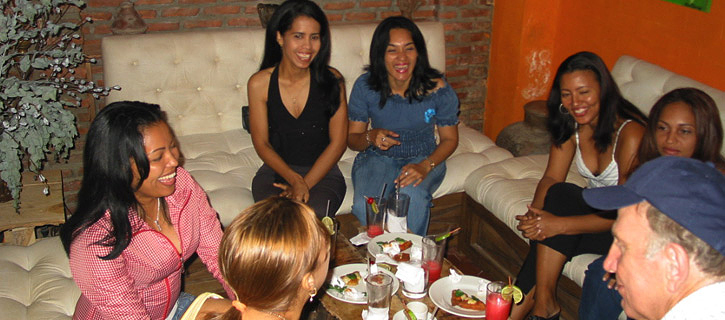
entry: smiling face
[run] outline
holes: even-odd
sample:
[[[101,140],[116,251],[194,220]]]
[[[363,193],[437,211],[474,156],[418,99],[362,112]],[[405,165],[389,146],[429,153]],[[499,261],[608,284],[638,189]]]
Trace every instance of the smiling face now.
[[[665,282],[666,272],[661,250],[648,256],[648,248],[649,238],[653,233],[650,228],[645,214],[650,205],[644,203],[639,203],[619,209],[618,217],[613,227],[612,232],[615,239],[604,262],[604,269],[609,272],[616,273],[618,291],[622,297],[622,307],[628,316],[634,318],[659,319],[664,314],[659,314],[666,293]]]
[[[418,57],[418,53],[413,41],[410,31],[404,29],[396,28],[390,30],[389,35],[390,39],[385,54],[385,65],[391,87],[395,93],[401,94],[408,88]],[[403,92],[399,92],[401,89]]]
[[[594,72],[587,70],[579,70],[564,74],[560,78],[560,89],[561,101],[563,105],[569,113],[579,125],[596,125],[598,119],[600,108],[600,85]]]
[[[277,41],[282,49],[283,58],[283,62],[287,61],[296,67],[304,69],[309,67],[311,63],[316,56],[320,49],[321,45],[320,24],[315,20],[308,16],[301,15],[294,20],[289,30],[285,31],[284,34],[277,33]]]
[[[149,162],[149,175],[142,183],[141,187],[135,191],[135,195],[138,201],[142,204],[160,197],[165,197],[171,195],[175,190],[176,174],[176,170],[178,166],[179,152],[175,139],[168,125],[164,122],[159,122],[143,129],[144,148]],[[132,171],[134,179],[133,187],[137,185],[140,177],[136,164],[132,161]]]
[[[668,155],[685,157],[690,158],[694,153],[697,145],[696,124],[695,116],[691,107],[683,102],[674,102],[664,107],[660,115],[655,132],[655,139],[660,155]]]

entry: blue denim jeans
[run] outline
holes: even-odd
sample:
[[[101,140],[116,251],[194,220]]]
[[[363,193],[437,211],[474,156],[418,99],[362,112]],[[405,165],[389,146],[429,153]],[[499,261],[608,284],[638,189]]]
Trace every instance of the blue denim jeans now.
[[[606,256],[602,256],[591,263],[585,273],[585,278],[582,289],[582,293],[579,311],[579,320],[608,320],[606,319],[616,320],[622,311],[621,302],[622,298],[618,291],[607,287],[607,282],[601,280],[605,274],[603,263]]]
[[[387,184],[385,197],[395,191],[394,181],[399,175],[403,166],[410,163],[419,163],[427,156],[420,156],[412,158],[400,159],[379,155],[370,149],[358,154],[355,159],[352,170],[352,178],[354,190],[354,195],[352,212],[358,219],[362,225],[366,225],[365,196],[379,196],[384,184]],[[400,189],[400,193],[410,196],[410,202],[407,219],[408,229],[419,235],[426,235],[428,228],[432,195],[435,190],[440,186],[446,171],[445,163],[441,163],[434,168],[418,186],[410,185]]]
[[[183,316],[185,312],[193,302],[196,298],[196,296],[182,291],[180,294],[176,303],[177,304],[177,308],[171,320],[179,320]]]

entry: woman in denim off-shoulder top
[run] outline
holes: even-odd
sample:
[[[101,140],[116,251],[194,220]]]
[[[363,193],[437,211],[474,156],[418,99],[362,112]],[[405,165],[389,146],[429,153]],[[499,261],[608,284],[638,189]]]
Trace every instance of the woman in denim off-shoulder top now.
[[[365,225],[365,196],[378,196],[384,184],[388,184],[387,193],[394,192],[393,184],[397,184],[402,194],[407,194],[410,198],[407,223],[408,229],[417,234],[424,235],[428,227],[432,194],[442,182],[445,172],[445,161],[454,151],[458,143],[458,99],[455,92],[445,81],[441,73],[430,67],[423,37],[416,24],[404,17],[390,17],[381,22],[374,32],[370,52],[370,65],[366,67],[366,73],[359,77],[354,85],[349,103],[348,147],[361,152],[356,157],[352,171],[354,193],[353,214]],[[440,139],[437,145],[435,136],[436,125]]]

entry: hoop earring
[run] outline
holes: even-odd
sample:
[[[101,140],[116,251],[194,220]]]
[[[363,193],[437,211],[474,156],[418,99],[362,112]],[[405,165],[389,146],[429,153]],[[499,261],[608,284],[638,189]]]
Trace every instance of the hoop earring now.
[[[313,302],[313,300],[317,293],[317,289],[313,289],[310,291],[310,295],[309,302]]]
[[[569,112],[563,107],[563,103],[560,103],[559,108],[559,112],[562,114],[569,114]]]

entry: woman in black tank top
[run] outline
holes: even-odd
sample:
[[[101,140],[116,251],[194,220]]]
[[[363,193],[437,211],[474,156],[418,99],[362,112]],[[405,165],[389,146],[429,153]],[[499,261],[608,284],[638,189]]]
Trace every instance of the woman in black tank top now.
[[[288,0],[279,7],[269,21],[266,32],[264,57],[259,71],[250,77],[248,84],[248,99],[250,107],[250,129],[254,148],[264,163],[255,176],[251,188],[256,202],[273,195],[279,195],[303,201],[312,207],[318,216],[325,215],[329,200],[330,214],[334,215],[343,201],[346,189],[345,180],[336,164],[346,148],[347,110],[344,86],[341,74],[327,65],[330,55],[330,43],[328,22],[322,10],[313,2],[304,0]]]

